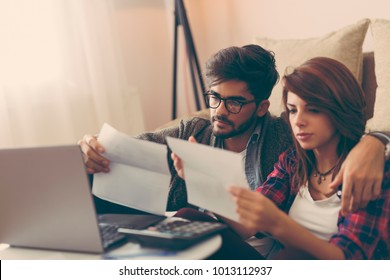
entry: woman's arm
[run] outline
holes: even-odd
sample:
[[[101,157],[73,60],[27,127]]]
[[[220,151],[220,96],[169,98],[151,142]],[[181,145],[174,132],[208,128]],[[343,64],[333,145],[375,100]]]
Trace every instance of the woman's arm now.
[[[226,224],[243,239],[247,239],[252,236],[256,234],[256,231],[252,230],[251,230],[240,223],[227,218],[216,214],[214,212],[214,215],[219,219],[217,220],[221,221]]]
[[[271,200],[259,193],[255,193],[251,191],[241,188],[233,187],[229,189],[236,201],[237,207],[237,212],[240,217],[240,222],[249,230],[255,232],[260,232],[264,231],[272,234],[277,239],[287,246],[293,247],[302,250],[319,259],[345,259],[344,254],[341,249],[334,245],[318,238],[309,231],[294,221],[284,212],[277,207]]]

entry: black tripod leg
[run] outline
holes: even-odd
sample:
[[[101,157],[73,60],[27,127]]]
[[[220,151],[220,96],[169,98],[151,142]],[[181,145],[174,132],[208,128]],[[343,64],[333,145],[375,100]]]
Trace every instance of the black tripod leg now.
[[[175,1],[174,21],[174,43],[173,64],[173,82],[172,111],[172,119],[175,119],[177,114],[177,57],[178,37],[178,28],[179,22],[177,5],[177,1]]]
[[[176,109],[177,89],[176,85],[177,81],[177,64],[178,26],[182,25],[185,38],[191,76],[196,107],[197,111],[201,109],[198,90],[197,85],[197,78],[201,89],[201,93],[205,93],[205,87],[203,81],[194,43],[193,40],[184,5],[183,0],[175,0],[175,19],[174,42],[174,55],[173,78],[173,98],[172,119],[176,118]]]

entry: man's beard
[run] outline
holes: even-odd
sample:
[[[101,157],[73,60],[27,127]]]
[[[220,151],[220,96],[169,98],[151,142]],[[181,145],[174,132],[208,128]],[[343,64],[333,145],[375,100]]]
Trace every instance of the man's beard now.
[[[216,131],[213,126],[213,131],[212,131],[215,136],[220,137],[223,139],[226,139],[234,137],[240,135],[244,133],[257,121],[257,116],[255,112],[248,120],[236,128],[235,127],[234,123],[227,119],[226,117],[222,116],[213,116],[212,118],[212,122],[214,125],[214,122],[218,120],[226,123],[232,127],[232,130],[229,132],[220,132]]]

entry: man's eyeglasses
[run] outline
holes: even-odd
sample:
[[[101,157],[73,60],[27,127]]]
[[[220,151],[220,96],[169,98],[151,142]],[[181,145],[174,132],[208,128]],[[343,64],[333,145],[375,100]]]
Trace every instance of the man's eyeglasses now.
[[[221,104],[222,101],[224,101],[225,109],[226,107],[227,111],[233,114],[237,114],[241,112],[242,106],[255,102],[260,101],[260,99],[256,99],[248,101],[240,101],[235,99],[227,98],[223,98],[217,95],[212,91],[207,91],[204,95],[204,96],[207,106],[213,109],[217,109]]]

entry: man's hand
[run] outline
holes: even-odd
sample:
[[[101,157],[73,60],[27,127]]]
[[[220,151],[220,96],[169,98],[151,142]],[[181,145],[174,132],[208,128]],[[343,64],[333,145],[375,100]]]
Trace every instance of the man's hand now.
[[[184,172],[184,170],[181,158],[177,155],[175,153],[171,153],[171,159],[173,160],[174,166],[176,170],[179,177],[183,179],[185,179]],[[196,139],[192,136],[190,136],[188,140],[189,142],[193,143],[197,143]]]
[[[352,149],[341,167],[340,171],[333,181],[330,186],[335,189],[342,184],[341,212],[344,216],[348,213],[356,211],[357,209],[366,207],[367,203],[371,200],[377,199],[381,192],[381,187],[384,170],[384,147],[383,143],[374,137],[367,135]]]
[[[109,160],[102,156],[101,154],[105,152],[104,147],[100,144],[95,136],[89,135],[85,135],[82,140],[79,141],[78,144],[81,148],[85,165],[89,174],[97,173],[102,172],[109,172]]]

